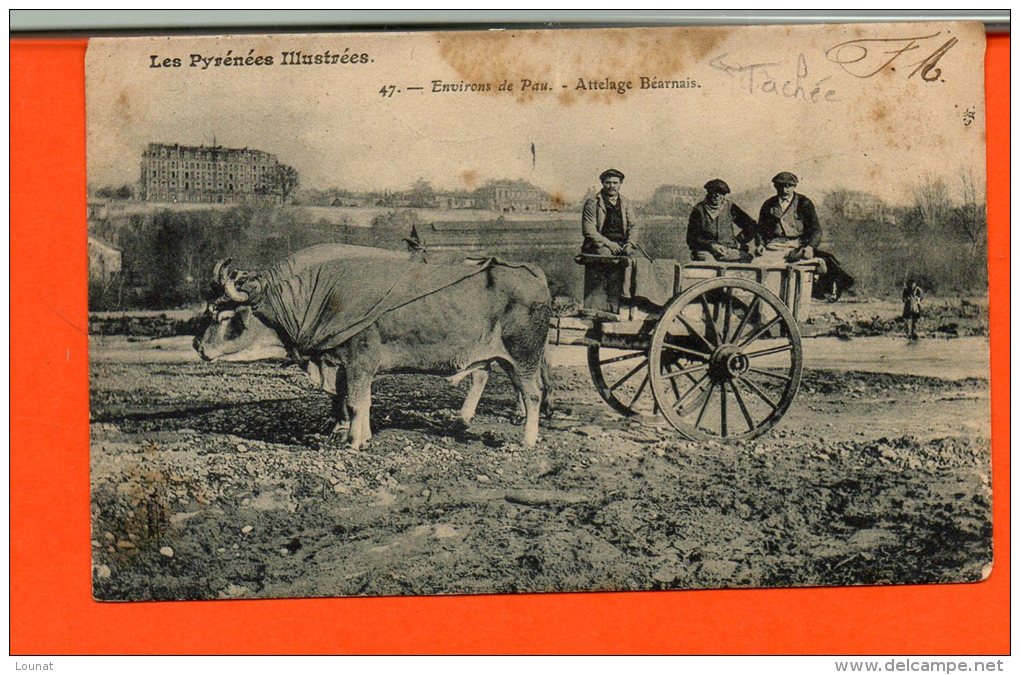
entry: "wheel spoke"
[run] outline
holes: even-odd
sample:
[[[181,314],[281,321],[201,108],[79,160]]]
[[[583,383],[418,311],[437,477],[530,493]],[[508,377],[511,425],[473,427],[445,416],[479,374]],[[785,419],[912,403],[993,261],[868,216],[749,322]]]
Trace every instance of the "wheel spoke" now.
[[[730,339],[731,342],[736,343],[747,322],[751,316],[757,309],[761,300],[760,296],[755,296],[755,297],[752,303],[748,308],[738,324],[736,329]]]
[[[745,376],[741,381],[745,383],[755,394],[769,405],[774,413],[778,408],[778,405],[771,400],[760,388],[754,381]]]
[[[793,347],[792,343],[786,343],[788,344],[757,351],[755,352],[745,353],[744,356],[749,359],[764,356],[790,351]]]
[[[667,374],[663,375],[667,378],[672,379],[685,375],[690,379],[693,379],[690,374],[696,372],[708,369],[708,364],[703,364],[683,369],[675,372],[671,371]]]
[[[699,297],[699,300],[704,312],[704,320],[707,327],[711,326],[711,336],[717,345],[721,344],[721,340],[712,310],[708,306],[706,297],[704,294]],[[716,315],[718,311],[718,304],[715,304]]]
[[[754,431],[754,423],[749,413],[738,388],[735,380],[730,383],[735,398],[746,422],[748,427],[748,431]]]
[[[664,342],[662,347],[672,350],[707,361],[710,357],[710,353],[701,352],[684,347],[674,345]]]
[[[668,378],[669,382],[675,398],[678,399],[680,398],[679,389],[676,382],[675,378]],[[667,364],[666,368],[667,374],[672,372],[673,364]],[[697,381],[691,374],[687,373],[685,375],[693,382]]]
[[[720,395],[721,399],[720,412],[720,422],[721,436],[724,438],[728,436],[727,421],[727,399],[725,381],[720,384]]]
[[[723,325],[722,339],[723,343],[728,341],[729,330],[731,321],[732,311],[733,290],[732,287],[726,287],[726,300]]]
[[[646,366],[648,360],[646,360],[640,364],[630,371],[614,384],[609,387],[609,391],[612,392],[636,374]]]
[[[748,370],[751,372],[757,373],[762,375],[780,380],[785,382],[789,382],[793,379],[791,377],[784,375],[775,373],[754,367],[750,367]]]
[[[778,314],[774,318],[762,326],[750,337],[742,342],[739,346],[744,347],[756,340],[769,330],[775,324],[782,320],[782,316]]]
[[[712,397],[712,393],[715,387],[715,383],[712,383],[709,388],[708,392],[697,417],[694,424],[695,428],[699,427],[707,409]]]
[[[630,402],[628,406],[629,408],[633,409],[637,401],[640,397],[643,392],[649,381],[649,376],[647,372],[636,392]]]
[[[636,358],[644,356],[644,352],[639,351],[619,356],[613,357],[603,360],[598,361],[599,365],[606,365]]]
[[[673,405],[673,410],[679,413],[682,409],[683,405],[693,392],[699,389],[703,383],[708,379],[709,375],[706,373],[692,385],[692,387],[685,392]]]
[[[695,336],[707,347],[709,352],[714,352],[716,346],[709,342],[705,336],[700,333],[681,315],[677,315],[677,319],[685,326],[689,333]]]

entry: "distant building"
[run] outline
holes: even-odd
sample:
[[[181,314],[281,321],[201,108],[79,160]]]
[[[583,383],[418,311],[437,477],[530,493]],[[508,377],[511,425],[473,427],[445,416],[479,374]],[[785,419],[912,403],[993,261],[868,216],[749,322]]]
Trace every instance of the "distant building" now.
[[[473,198],[475,207],[488,210],[504,212],[519,211],[540,211],[559,210],[559,206],[548,193],[523,180],[504,180],[490,181],[474,191]]]
[[[695,204],[705,197],[704,189],[687,186],[675,185],[662,185],[657,188],[649,199],[641,205],[641,213],[649,215],[679,216],[684,217],[689,214]]]
[[[475,208],[475,198],[470,192],[464,191],[457,191],[453,192],[442,192],[437,195],[440,206],[447,209],[471,209]]]
[[[90,280],[96,280],[108,283],[112,276],[119,273],[122,268],[122,254],[120,250],[92,236],[87,237],[87,250],[89,262],[88,269],[88,276]]]
[[[373,204],[372,198],[367,196],[352,194],[336,197],[330,202],[330,206],[335,207],[360,207],[369,206]]]
[[[87,202],[87,220],[105,220],[108,216],[108,206],[106,200],[95,200],[89,199]]]
[[[253,201],[282,203],[284,195],[281,182],[285,167],[270,153],[248,148],[237,149],[218,146],[187,146],[150,143],[142,154],[140,187],[143,200],[161,202],[234,203]]]
[[[874,218],[880,221],[884,219],[886,208],[885,203],[877,196],[869,193],[854,191],[848,191],[846,195],[844,206],[845,211],[844,215],[849,218]]]

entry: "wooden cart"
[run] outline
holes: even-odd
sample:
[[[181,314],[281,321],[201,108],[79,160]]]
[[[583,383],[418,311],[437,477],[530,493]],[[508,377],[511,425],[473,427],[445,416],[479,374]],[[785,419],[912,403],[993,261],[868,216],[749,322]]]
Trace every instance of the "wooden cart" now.
[[[624,416],[655,416],[663,418],[689,440],[739,441],[758,437],[779,422],[796,396],[802,373],[802,347],[798,321],[807,316],[815,267],[809,263],[768,266],[732,263],[666,263],[672,266],[672,293],[663,304],[652,303],[640,295],[640,265],[628,257],[582,255],[577,259],[585,265],[584,305],[578,316],[554,320],[551,341],[557,344],[586,344],[589,369],[597,391],[608,404]],[[657,261],[660,285],[665,261]]]

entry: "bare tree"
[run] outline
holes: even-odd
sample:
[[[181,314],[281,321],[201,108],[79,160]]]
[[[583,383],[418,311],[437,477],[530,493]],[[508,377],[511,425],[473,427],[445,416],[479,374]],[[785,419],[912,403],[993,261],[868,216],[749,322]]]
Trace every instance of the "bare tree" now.
[[[982,243],[986,240],[987,218],[985,200],[979,196],[977,187],[972,167],[961,167],[959,173],[962,205],[960,211],[960,216],[956,219],[958,228],[967,238],[970,243],[972,252],[976,252]]]
[[[921,220],[926,230],[935,234],[946,224],[951,208],[948,186],[945,179],[926,171],[912,188],[915,205],[921,216]]]
[[[296,187],[298,186],[299,178],[297,170],[287,165],[279,164],[277,171],[276,187],[281,196],[283,202],[285,202]]]

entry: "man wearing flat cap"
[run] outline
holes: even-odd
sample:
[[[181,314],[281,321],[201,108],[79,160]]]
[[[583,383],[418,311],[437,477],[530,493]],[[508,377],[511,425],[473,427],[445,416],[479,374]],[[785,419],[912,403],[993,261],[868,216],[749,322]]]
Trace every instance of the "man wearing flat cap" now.
[[[759,233],[768,251],[790,262],[815,258],[814,249],[821,239],[822,231],[814,204],[805,196],[795,192],[794,188],[798,185],[798,179],[793,173],[783,171],[772,178],[776,195],[766,200],[761,207],[758,222]]]
[[[686,240],[693,261],[749,262],[752,258],[752,251],[756,248],[755,241],[757,223],[742,209],[728,198],[730,187],[721,179],[714,179],[705,183],[706,197],[693,208],[689,218]]]
[[[817,279],[812,292],[813,298],[837,300],[844,291],[854,285],[854,279],[842,269],[838,261],[832,254],[816,250],[822,236],[822,230],[814,204],[805,196],[795,191],[799,181],[793,173],[783,171],[772,179],[777,194],[765,201],[761,207],[758,223],[758,233],[766,247],[762,257],[762,262],[783,262],[812,261],[816,264]]]
[[[602,189],[585,200],[582,212],[582,231],[584,238],[581,253],[601,255],[627,255],[635,248],[637,227],[629,204],[619,192],[625,175],[620,171],[615,169],[608,169],[600,174]]]

